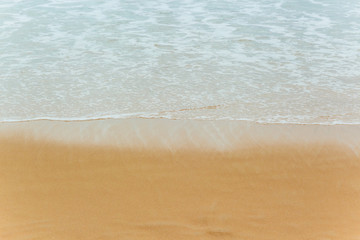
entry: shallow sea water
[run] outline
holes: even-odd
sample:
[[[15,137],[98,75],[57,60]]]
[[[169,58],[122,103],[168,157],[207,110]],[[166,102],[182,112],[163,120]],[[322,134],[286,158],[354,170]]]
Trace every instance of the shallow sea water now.
[[[38,119],[59,119],[138,118],[203,119],[213,120],[226,119],[266,122],[335,124],[340,123],[352,124],[360,122],[360,2],[356,0],[340,1],[330,0],[282,0],[239,0],[217,1],[196,0],[172,1],[125,1],[109,0],[105,1],[67,0],[1,0],[0,5],[0,121],[12,121]]]

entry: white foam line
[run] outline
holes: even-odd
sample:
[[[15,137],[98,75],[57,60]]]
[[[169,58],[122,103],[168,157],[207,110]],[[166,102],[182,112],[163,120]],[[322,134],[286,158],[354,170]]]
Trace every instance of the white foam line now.
[[[43,121],[49,121],[78,122],[87,121],[106,120],[110,120],[133,119],[161,119],[174,120],[183,121],[181,120],[187,121],[191,120],[196,121],[237,121],[253,123],[261,124],[265,125],[270,124],[279,125],[277,124],[283,125],[287,124],[296,125],[330,125],[328,126],[337,125],[360,125],[360,121],[352,122],[332,121],[334,122],[312,122],[290,121],[275,121],[255,120],[244,118],[221,118],[217,119],[205,118],[186,118],[160,117],[156,117],[143,115],[131,114],[123,114],[125,115],[116,116],[112,115],[106,116],[91,117],[77,118],[58,118],[44,117],[24,119],[10,119],[0,120],[0,123],[22,122]]]

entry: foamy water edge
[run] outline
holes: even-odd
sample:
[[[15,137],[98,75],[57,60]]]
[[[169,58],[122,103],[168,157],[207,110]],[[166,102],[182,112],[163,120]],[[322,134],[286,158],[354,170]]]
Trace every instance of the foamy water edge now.
[[[111,116],[85,117],[83,118],[50,118],[44,117],[24,119],[14,119],[0,120],[0,123],[18,123],[40,121],[47,121],[70,122],[82,122],[104,120],[133,120],[140,119],[159,120],[163,119],[163,120],[186,121],[204,121],[208,122],[209,121],[213,122],[220,121],[234,121],[247,123],[251,123],[265,125],[279,125],[277,124],[286,125],[322,125],[326,126],[339,125],[360,125],[360,121],[358,122],[328,121],[330,122],[312,122],[290,121],[271,121],[255,120],[243,118],[233,119],[235,118],[226,117],[219,119],[209,119],[198,117],[186,119],[178,118],[163,117],[139,116],[135,116],[131,114],[125,114],[127,115]]]

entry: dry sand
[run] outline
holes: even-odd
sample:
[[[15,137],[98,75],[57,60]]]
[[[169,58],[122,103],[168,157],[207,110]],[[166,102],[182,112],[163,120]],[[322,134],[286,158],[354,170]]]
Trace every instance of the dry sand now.
[[[212,122],[156,120],[100,120],[83,122],[38,121],[18,123],[0,123],[0,240],[47,239],[62,240],[99,239],[242,239],[247,240],[267,239],[271,240],[326,239],[360,239],[360,126],[311,126],[289,125],[264,125],[225,121]]]

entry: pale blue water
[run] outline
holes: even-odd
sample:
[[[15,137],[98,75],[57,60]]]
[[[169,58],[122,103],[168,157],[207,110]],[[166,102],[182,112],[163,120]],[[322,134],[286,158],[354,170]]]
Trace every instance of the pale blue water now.
[[[121,118],[138,117],[184,119],[232,119],[267,122],[324,123],[360,123],[360,1],[314,0],[230,0],[226,1],[194,0],[176,1],[62,0],[0,0],[0,121],[10,121],[45,118],[54,119],[92,119],[108,117]]]

